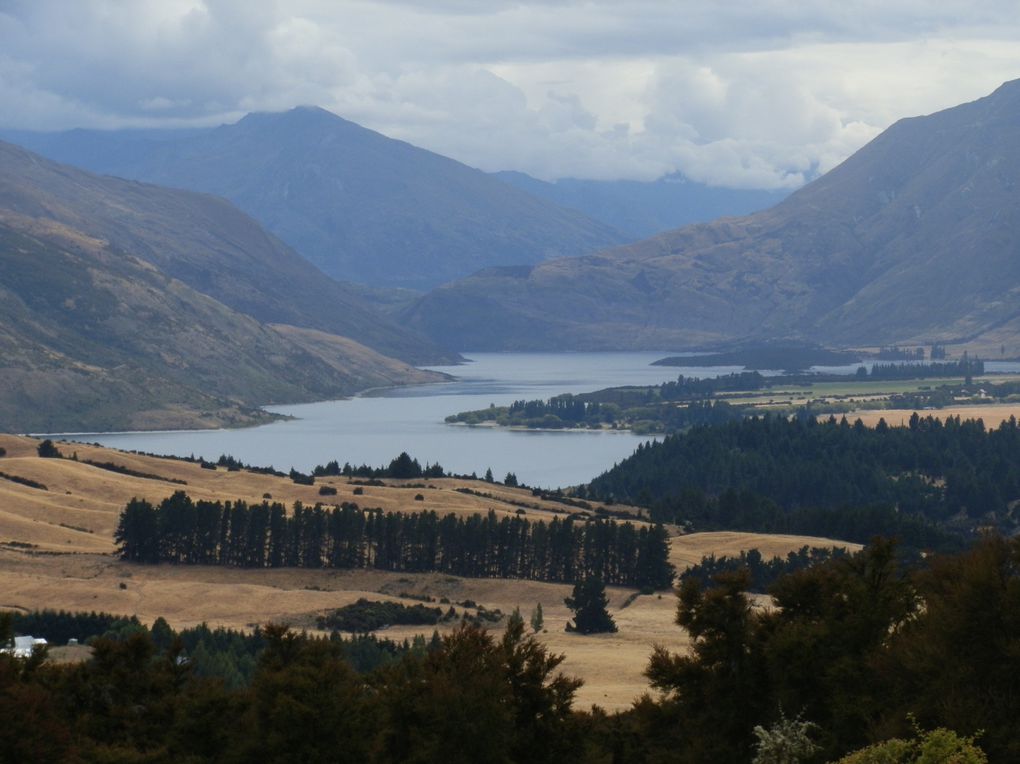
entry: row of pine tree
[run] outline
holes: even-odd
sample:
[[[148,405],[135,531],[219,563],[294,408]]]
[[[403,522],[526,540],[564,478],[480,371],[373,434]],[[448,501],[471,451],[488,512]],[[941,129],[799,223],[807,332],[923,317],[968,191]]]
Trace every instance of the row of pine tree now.
[[[295,505],[289,514],[282,503],[262,503],[195,501],[181,491],[155,505],[140,499],[131,500],[122,513],[115,536],[123,559],[146,563],[213,564],[246,567],[365,568],[407,572],[437,572],[474,577],[516,578],[569,583],[595,576],[610,584],[656,589],[669,588],[675,573],[669,561],[668,535],[662,526],[639,526],[602,519],[586,521],[567,516],[547,522],[495,515],[441,516],[432,511],[404,513],[361,508],[351,502],[333,507]]]

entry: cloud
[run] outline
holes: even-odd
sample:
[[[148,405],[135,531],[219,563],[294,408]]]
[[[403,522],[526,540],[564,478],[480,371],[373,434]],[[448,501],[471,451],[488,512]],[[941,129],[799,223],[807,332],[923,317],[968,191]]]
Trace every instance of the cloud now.
[[[850,0],[840,3],[775,0],[725,4],[659,0],[514,2],[462,0],[411,2],[196,0],[76,0],[8,0],[0,6],[0,126],[31,129],[206,124],[232,120],[249,110],[282,110],[300,104],[319,104],[352,120],[487,170],[518,169],[546,179],[564,176],[651,179],[676,170],[709,183],[746,187],[792,187],[841,161],[894,120],[978,97],[1020,74],[1019,21],[1011,2],[945,2]]]

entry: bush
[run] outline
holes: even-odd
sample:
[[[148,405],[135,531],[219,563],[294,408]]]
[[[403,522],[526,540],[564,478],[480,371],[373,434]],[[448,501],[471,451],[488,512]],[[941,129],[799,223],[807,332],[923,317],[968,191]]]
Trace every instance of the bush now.
[[[356,603],[335,610],[317,619],[319,627],[333,630],[364,633],[392,625],[435,625],[444,615],[439,607],[429,607],[419,604],[408,606],[395,602],[388,602],[371,601],[361,597]]]
[[[334,486],[321,485],[318,490],[319,495],[328,496],[326,495],[333,496],[337,495],[337,490]]]
[[[304,485],[313,485],[315,480],[314,476],[304,474],[293,469],[291,469],[289,476],[295,484]]]
[[[61,458],[62,456],[59,450],[50,439],[45,439],[37,448],[38,456],[42,458]]]
[[[752,764],[793,764],[808,760],[819,750],[819,746],[812,741],[810,735],[818,730],[818,726],[810,722],[801,720],[799,716],[790,720],[780,711],[780,719],[768,730],[759,725],[754,727],[753,732],[757,740],[755,757]]]
[[[939,728],[925,733],[918,732],[918,738],[911,740],[893,739],[864,748],[839,760],[836,764],[987,764],[987,756],[975,743],[973,738],[963,737],[952,731],[944,728]]]

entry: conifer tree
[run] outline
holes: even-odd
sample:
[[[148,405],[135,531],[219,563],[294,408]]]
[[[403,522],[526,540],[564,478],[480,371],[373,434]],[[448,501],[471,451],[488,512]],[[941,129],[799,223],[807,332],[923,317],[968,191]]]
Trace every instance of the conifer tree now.
[[[544,627],[544,616],[541,602],[537,603],[535,608],[532,612],[530,620],[530,624],[534,633],[538,633],[542,631]]]
[[[565,604],[574,612],[574,623],[568,622],[566,627],[567,631],[585,634],[616,632],[617,628],[607,609],[608,601],[605,591],[605,585],[600,577],[593,576],[575,584],[571,597],[564,599]]]

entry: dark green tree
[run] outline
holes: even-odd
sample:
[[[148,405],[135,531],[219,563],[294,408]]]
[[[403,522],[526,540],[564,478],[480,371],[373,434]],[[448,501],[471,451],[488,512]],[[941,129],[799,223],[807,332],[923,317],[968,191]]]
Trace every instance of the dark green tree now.
[[[146,563],[158,563],[161,558],[159,521],[156,509],[147,501],[135,498],[128,503],[120,516],[114,537],[119,547],[118,551],[123,560]]]
[[[422,469],[419,463],[416,459],[412,459],[406,452],[403,452],[391,462],[388,468],[388,477],[399,479],[407,479],[422,477]]]
[[[574,621],[567,623],[566,630],[586,634],[616,632],[617,628],[607,609],[608,601],[603,580],[596,575],[575,584],[571,597],[565,598],[564,602],[574,613]]]
[[[718,574],[715,586],[706,590],[696,578],[685,579],[678,590],[679,601],[676,622],[687,630],[692,642],[691,654],[672,654],[662,647],[655,647],[646,674],[653,686],[664,693],[660,709],[650,709],[653,714],[665,714],[665,718],[684,719],[679,738],[675,730],[666,732],[666,746],[674,749],[672,761],[691,762],[729,762],[743,764],[750,760],[754,739],[752,729],[761,719],[762,710],[766,703],[762,665],[754,636],[755,618],[745,591],[749,583],[747,570]]]
[[[37,449],[38,456],[42,458],[61,458],[62,454],[50,439],[43,440],[38,446]]]

